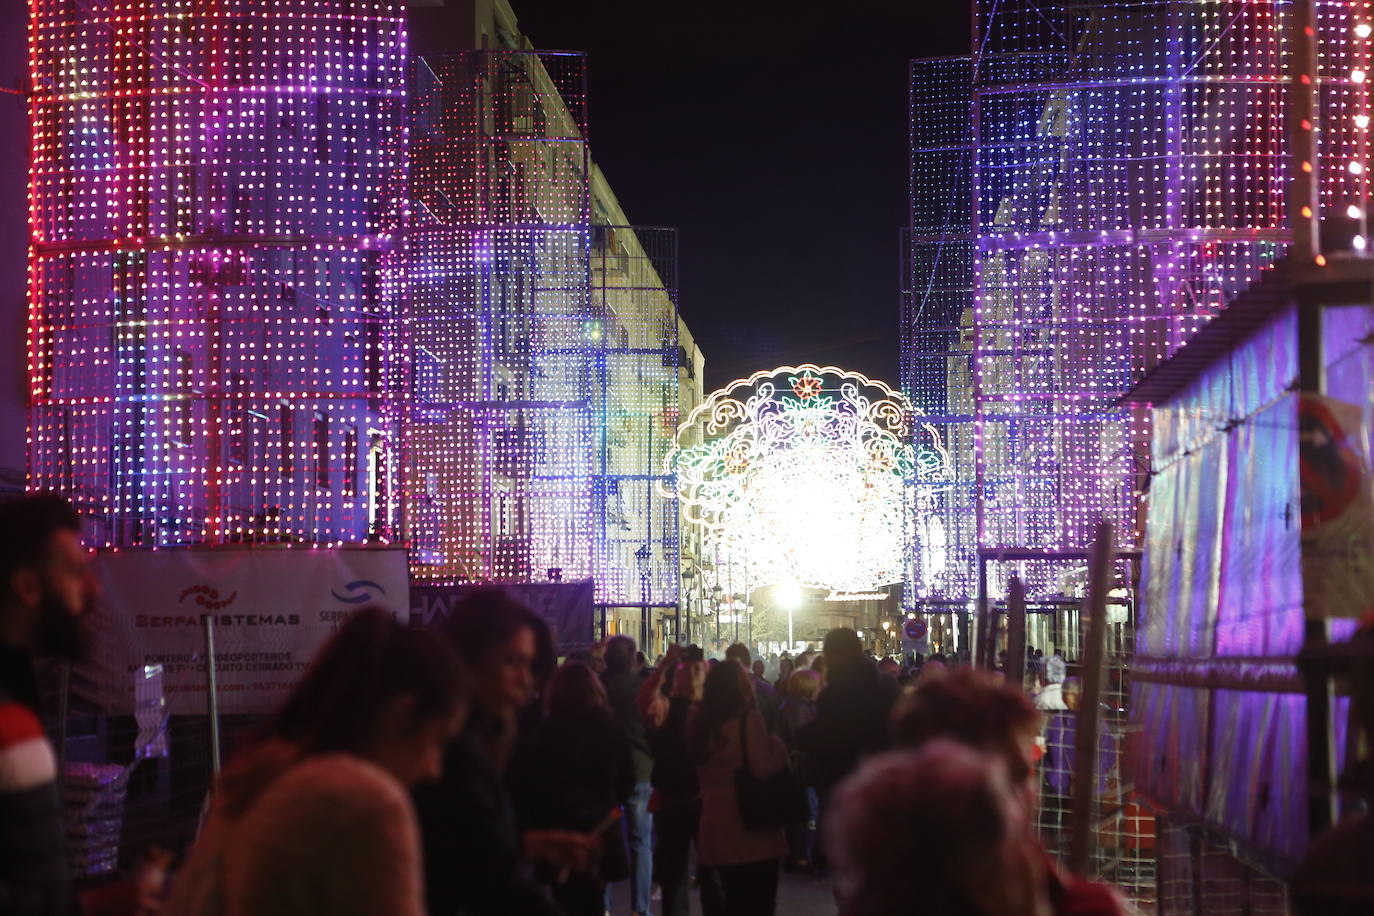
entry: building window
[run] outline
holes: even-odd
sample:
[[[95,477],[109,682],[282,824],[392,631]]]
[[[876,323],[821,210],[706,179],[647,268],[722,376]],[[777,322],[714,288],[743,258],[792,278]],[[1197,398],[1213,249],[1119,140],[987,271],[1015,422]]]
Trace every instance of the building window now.
[[[279,435],[281,447],[281,472],[284,477],[290,477],[294,472],[294,433],[291,409],[288,405],[282,403],[279,407],[278,415]]]
[[[314,416],[314,468],[315,484],[318,489],[328,490],[330,486],[329,465],[329,419],[323,411],[315,411]]]
[[[248,442],[247,428],[248,422],[248,406],[245,399],[246,389],[246,379],[244,374],[235,372],[231,378],[231,390],[233,401],[230,409],[231,425],[229,430],[230,446],[230,459],[241,466],[247,464]]]
[[[191,354],[178,348],[176,355],[176,389],[178,396],[175,421],[177,441],[184,445],[190,445],[194,436],[193,424],[194,420],[192,400],[193,388],[193,363]]]
[[[358,429],[356,425],[351,424],[346,427],[344,447],[345,461],[345,470],[342,488],[343,495],[347,497],[356,497],[358,493],[358,476],[359,464],[358,460],[359,442]]]

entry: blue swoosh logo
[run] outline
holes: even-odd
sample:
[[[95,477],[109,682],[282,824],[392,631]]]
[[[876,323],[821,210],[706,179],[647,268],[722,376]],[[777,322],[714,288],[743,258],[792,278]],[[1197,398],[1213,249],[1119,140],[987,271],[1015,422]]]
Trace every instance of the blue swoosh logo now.
[[[331,588],[331,595],[341,602],[352,604],[360,604],[371,600],[373,596],[367,593],[365,589],[375,589],[378,593],[385,594],[385,589],[378,583],[368,580],[356,580],[345,584],[344,588],[350,593],[355,593],[360,589],[364,589],[363,594],[340,595]]]

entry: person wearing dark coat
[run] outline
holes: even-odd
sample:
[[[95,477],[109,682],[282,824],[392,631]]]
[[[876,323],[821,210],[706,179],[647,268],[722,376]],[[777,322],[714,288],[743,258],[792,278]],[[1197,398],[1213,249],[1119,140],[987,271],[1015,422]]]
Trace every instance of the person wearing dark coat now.
[[[559,829],[586,833],[600,830],[601,850],[599,868],[578,874],[553,876],[552,897],[569,916],[603,916],[605,883],[628,877],[627,856],[618,823],[619,809],[628,801],[634,785],[633,760],[625,732],[608,708],[606,694],[600,681],[588,666],[570,661],[558,669],[548,687],[543,716],[528,739],[516,751],[508,776],[520,826],[527,830]]]
[[[829,793],[866,758],[887,750],[891,747],[888,720],[900,690],[894,679],[882,676],[873,662],[863,656],[861,642],[853,629],[839,628],[828,632],[823,645],[827,682],[817,698],[815,719],[798,729],[796,746],[806,761],[805,781],[816,788],[820,801],[818,822],[823,824]]]
[[[687,916],[690,909],[690,856],[700,820],[701,800],[697,769],[687,747],[687,727],[691,716],[700,702],[707,666],[703,660],[686,660],[678,664],[679,646],[673,645],[658,668],[645,683],[640,693],[640,710],[650,728],[649,738],[655,764],[651,776],[657,834],[654,851],[654,876],[662,889],[662,916]],[[673,676],[669,694],[665,696],[661,688],[669,671]]]
[[[457,604],[443,629],[472,674],[474,689],[471,714],[465,728],[447,749],[440,781],[416,789],[413,795],[421,829],[427,908],[430,916],[554,916],[561,913],[532,872],[536,865],[579,872],[590,868],[600,843],[586,834],[565,830],[520,830],[514,806],[506,787],[505,772],[516,741],[516,715],[552,670],[554,645],[546,625],[537,615],[499,590],[485,589]]]

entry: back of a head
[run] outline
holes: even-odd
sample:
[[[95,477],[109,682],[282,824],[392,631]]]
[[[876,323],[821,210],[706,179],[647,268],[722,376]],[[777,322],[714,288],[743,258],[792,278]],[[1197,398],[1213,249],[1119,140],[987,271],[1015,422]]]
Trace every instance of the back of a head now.
[[[545,708],[550,717],[575,718],[589,715],[607,707],[607,695],[601,681],[590,667],[578,662],[570,661],[557,668],[546,689]]]
[[[799,669],[789,675],[784,686],[787,695],[804,701],[815,701],[821,688],[821,673],[808,669]]]
[[[633,666],[637,650],[636,644],[633,638],[623,635],[616,635],[606,642],[604,657],[608,674],[616,674],[631,670]]]
[[[725,652],[725,659],[735,661],[746,669],[749,669],[751,664],[751,654],[749,648],[742,643],[736,642],[728,647]]]
[[[537,651],[533,671],[536,682],[541,685],[547,682],[557,664],[552,637],[545,620],[500,588],[483,588],[472,593],[458,602],[442,625],[442,631],[468,666],[476,670],[485,654],[507,641],[522,628],[530,629],[535,637]]]
[[[840,627],[827,632],[823,642],[823,651],[830,664],[834,665],[836,661],[858,658],[862,655],[862,642],[854,629],[846,627]]]
[[[1008,686],[988,673],[969,668],[959,668],[945,672],[942,676],[923,678],[900,698],[892,713],[891,728],[894,744],[899,747],[916,748],[936,739],[951,739],[974,748],[1003,756],[1013,779],[1019,782],[1028,776],[1028,764],[1019,749],[1021,741],[1040,726],[1040,714],[1021,691]]]
[[[989,909],[985,884],[1018,882],[1017,862],[1004,860],[1014,831],[1023,830],[1003,769],[996,759],[951,741],[935,741],[921,749],[885,753],[868,760],[836,789],[826,826],[826,847],[832,866],[833,885],[841,916],[902,916],[913,911],[914,894],[920,898],[919,912],[932,916],[1005,916],[1002,910]],[[933,880],[917,882],[917,868]]]
[[[43,491],[12,499],[0,501],[0,601],[8,600],[13,576],[20,569],[41,567],[48,562],[54,534],[61,530],[80,532],[80,519],[69,500],[59,494]]]
[[[742,717],[754,704],[755,697],[752,678],[743,666],[728,662],[723,662],[714,666],[707,674],[703,688],[701,703],[689,726],[688,736],[689,750],[698,763],[704,762],[725,723]]]
[[[427,630],[408,628],[383,609],[369,606],[352,614],[317,654],[308,669],[267,729],[264,737],[286,740],[308,755],[333,751],[362,752],[373,738],[386,706],[398,696],[411,696],[416,723],[453,714],[462,701],[465,686],[458,657],[442,638]]]

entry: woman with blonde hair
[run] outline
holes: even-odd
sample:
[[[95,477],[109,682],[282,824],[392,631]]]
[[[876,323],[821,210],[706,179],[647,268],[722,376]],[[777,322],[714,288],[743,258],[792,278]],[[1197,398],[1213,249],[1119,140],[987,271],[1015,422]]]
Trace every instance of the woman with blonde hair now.
[[[389,914],[423,916],[425,911],[418,829],[408,789],[439,777],[444,746],[458,729],[465,713],[458,662],[444,641],[426,631],[410,629],[381,609],[364,609],[349,618],[319,654],[256,745],[228,766],[217,781],[210,816],[164,907],[165,916],[270,916],[274,914]]]

